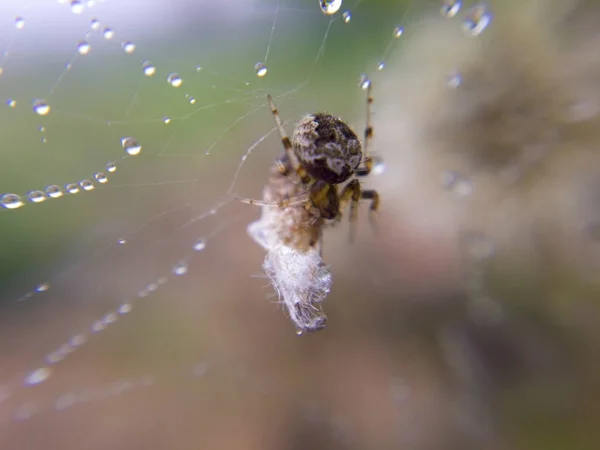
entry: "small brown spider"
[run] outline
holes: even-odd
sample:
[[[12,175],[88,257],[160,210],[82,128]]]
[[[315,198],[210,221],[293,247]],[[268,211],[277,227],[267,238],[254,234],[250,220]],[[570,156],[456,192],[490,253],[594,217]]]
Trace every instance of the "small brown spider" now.
[[[277,110],[270,95],[268,101],[283,143],[285,152],[271,169],[269,181],[264,190],[264,200],[238,199],[244,202],[263,207],[261,219],[249,225],[248,230],[251,237],[268,251],[263,267],[299,332],[324,329],[327,319],[319,304],[326,298],[331,286],[331,274],[328,268],[322,261],[322,239],[324,225],[337,223],[341,219],[344,208],[350,201],[350,214],[351,226],[356,221],[357,205],[362,198],[371,200],[371,211],[376,211],[379,204],[379,196],[375,190],[362,190],[359,182],[355,177],[340,191],[338,186],[354,176],[367,176],[372,169],[373,161],[369,153],[369,144],[372,136],[371,115],[372,96],[369,84],[367,99],[367,124],[364,135],[364,155],[361,143],[352,129],[341,119],[326,113],[318,113],[305,116],[297,125],[291,142],[287,137]]]
[[[361,177],[369,175],[373,166],[373,159],[370,154],[370,145],[373,133],[371,122],[372,108],[372,87],[370,82],[367,89],[367,121],[364,133],[364,152],[360,140],[352,129],[340,118],[327,113],[310,114],[301,119],[293,134],[292,141],[287,137],[277,109],[269,94],[267,98],[286,152],[277,161],[278,175],[292,178],[294,184],[299,184],[303,188],[296,193],[275,201],[269,200],[238,199],[243,202],[261,206],[275,206],[283,208],[300,204],[312,211],[312,220],[322,219],[339,221],[346,206],[350,201],[350,215],[351,227],[355,223],[357,215],[357,205],[361,199],[371,200],[370,211],[375,212],[379,206],[379,194],[374,190],[362,190],[359,180],[354,178],[340,191],[337,187],[354,176]]]

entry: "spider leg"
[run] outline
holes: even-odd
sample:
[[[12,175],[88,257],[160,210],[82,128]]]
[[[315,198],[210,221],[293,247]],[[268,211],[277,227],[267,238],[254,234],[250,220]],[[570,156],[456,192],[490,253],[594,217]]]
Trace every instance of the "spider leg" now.
[[[367,101],[366,124],[363,143],[364,147],[363,167],[359,167],[356,171],[356,176],[366,176],[371,172],[373,165],[373,159],[370,154],[373,134],[372,117],[372,106],[373,102],[372,91],[372,85],[370,82],[367,89]]]
[[[380,201],[378,192],[374,190],[362,190],[360,183],[357,179],[354,179],[345,186],[340,194],[340,214],[345,208],[350,201],[350,210],[349,214],[350,228],[350,241],[354,242],[357,213],[357,208],[360,200],[370,200],[370,218],[371,226],[376,229],[376,224],[374,220],[374,213],[378,210]]]
[[[266,97],[273,116],[280,135],[283,146],[290,164],[294,171],[295,170],[303,183],[308,183],[311,179],[302,167],[293,151],[293,147],[291,142],[285,131],[285,130],[277,109],[270,94]]]
[[[259,200],[247,198],[239,197],[233,197],[237,200],[241,202],[257,206],[270,206],[284,208],[304,204],[305,204],[308,198],[304,195],[300,195],[293,197],[284,199],[278,202],[271,202],[263,200]]]

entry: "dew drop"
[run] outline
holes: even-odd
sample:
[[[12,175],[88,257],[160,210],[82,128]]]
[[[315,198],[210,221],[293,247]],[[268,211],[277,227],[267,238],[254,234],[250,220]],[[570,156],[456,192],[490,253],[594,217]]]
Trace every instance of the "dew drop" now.
[[[167,77],[167,81],[171,86],[176,87],[176,88],[181,86],[183,82],[183,81],[179,75],[180,74],[174,73],[170,73]]]
[[[144,75],[149,77],[154,75],[156,72],[156,67],[149,61],[144,61],[142,65]]]
[[[114,37],[115,33],[111,28],[105,27],[103,30],[103,35],[104,39],[109,40],[110,40]]]
[[[332,15],[334,14],[341,8],[342,4],[342,0],[319,0],[319,5],[322,12],[327,15]]]
[[[64,355],[58,352],[53,352],[48,354],[45,358],[45,359],[48,364],[55,364],[59,362],[64,359]]]
[[[373,162],[372,169],[371,173],[374,175],[380,175],[384,173],[386,169],[386,166],[382,158],[372,157]]]
[[[100,27],[100,22],[98,19],[94,18],[93,18],[90,23],[90,26],[92,30],[98,30]]]
[[[481,3],[470,8],[462,25],[463,31],[469,36],[475,37],[482,33],[489,25],[492,19],[492,15],[485,4]]]
[[[171,123],[171,119],[169,117],[165,116],[166,117],[162,117],[164,118],[162,119],[165,124],[167,124]]]
[[[168,282],[166,281],[168,281],[166,277],[161,277],[157,280],[157,284],[160,285],[162,285],[166,283]]]
[[[348,23],[351,21],[352,17],[351,13],[348,11],[344,11],[342,15],[344,23]]]
[[[266,66],[263,62],[257,62],[254,67],[256,74],[260,77],[264,77],[267,73],[268,70]]]
[[[149,283],[147,287],[147,289],[149,292],[153,292],[157,290],[158,288],[158,284],[156,283]]]
[[[77,43],[77,49],[78,53],[82,55],[86,55],[90,52],[91,48],[91,46],[88,41],[82,40]]]
[[[440,12],[444,16],[448,18],[453,18],[460,10],[463,3],[459,0],[443,0]]]
[[[75,194],[79,192],[79,185],[72,183],[70,183],[65,185],[65,189],[68,193],[73,194]]]
[[[33,203],[40,203],[46,200],[47,198],[44,192],[39,190],[33,190],[29,192],[28,191],[27,196],[28,200]]]
[[[133,42],[129,41],[126,41],[122,43],[122,47],[125,52],[129,54],[131,54],[135,51],[136,47],[136,46]]]
[[[189,97],[188,102],[191,104],[195,104],[196,101],[194,97]]]
[[[138,297],[140,298],[144,298],[148,296],[149,294],[148,290],[147,289],[143,289],[138,292]]]
[[[108,162],[106,166],[106,170],[110,173],[114,173],[116,170],[116,164],[113,162]]]
[[[462,83],[462,76],[460,73],[456,72],[451,74],[448,78],[448,79],[447,83],[449,87],[454,89],[459,87]]]
[[[83,190],[88,191],[95,189],[93,184],[90,180],[86,179],[79,181],[79,185]]]
[[[99,172],[95,174],[94,177],[99,183],[103,184],[108,182],[108,179],[105,173],[101,172]]]
[[[105,315],[103,319],[102,319],[105,324],[111,324],[115,322],[118,318],[117,314],[114,312],[110,312]]]
[[[16,194],[11,193],[7,193],[0,196],[0,204],[3,208],[10,209],[16,209],[24,205],[24,203],[21,198],[21,197]]]
[[[379,62],[377,66],[377,70],[382,71],[385,67],[385,63],[383,62]]]
[[[69,344],[73,347],[78,347],[84,344],[86,340],[85,336],[82,334],[79,334],[72,336],[69,341]]]
[[[118,311],[119,314],[123,315],[128,313],[131,312],[132,308],[132,305],[129,303],[125,303],[121,305],[120,305],[117,311]]]
[[[51,375],[51,369],[47,367],[41,367],[31,372],[26,376],[24,380],[26,385],[36,385],[41,383],[47,380]]]
[[[98,332],[103,331],[107,327],[106,323],[102,320],[98,320],[96,321],[95,321],[91,328],[92,332]]]
[[[18,29],[23,29],[25,25],[25,20],[23,17],[19,16],[18,15],[15,19],[15,27]]]
[[[142,148],[140,144],[132,137],[126,137],[121,139],[121,144],[128,155],[135,156],[140,154]]]
[[[45,192],[48,197],[51,198],[58,198],[64,195],[63,191],[62,190],[59,186],[55,185],[50,185],[45,188]]]
[[[303,330],[301,329],[296,329],[296,335],[301,336],[303,334]]]
[[[403,35],[404,31],[404,28],[398,25],[394,27],[393,33],[393,37],[395,38],[399,38]]]
[[[35,291],[37,291],[39,293],[48,291],[50,287],[50,284],[45,282],[44,283],[40,283],[40,284],[36,286]]]
[[[360,77],[359,82],[359,87],[364,90],[365,90],[369,87],[371,83],[367,75],[366,74],[362,74]]]
[[[75,14],[80,14],[84,11],[84,6],[82,2],[78,0],[71,0],[70,4],[71,12]]]
[[[183,261],[180,261],[174,265],[172,269],[172,273],[179,276],[181,275],[185,275],[187,273],[188,269],[187,262]]]
[[[42,115],[46,115],[50,112],[50,108],[51,109],[49,105],[45,100],[41,99],[37,99],[33,101],[33,110],[38,114],[44,116]]]
[[[467,196],[472,194],[473,190],[473,186],[470,180],[463,174],[453,171],[444,171],[442,178],[442,183],[445,189],[457,195],[462,197]]]
[[[16,100],[12,99],[7,99],[6,103],[9,107],[14,108],[15,108],[17,104]]]
[[[126,239],[122,238],[121,238],[117,240],[117,242],[119,245],[123,245],[127,243]]]
[[[205,249],[206,247],[206,242],[204,239],[200,239],[194,244],[193,249],[196,251],[201,251]]]

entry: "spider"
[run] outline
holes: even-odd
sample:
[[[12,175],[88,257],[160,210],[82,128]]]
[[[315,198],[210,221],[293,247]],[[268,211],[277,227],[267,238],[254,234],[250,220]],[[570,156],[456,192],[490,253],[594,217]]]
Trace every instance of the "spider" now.
[[[244,202],[262,206],[262,217],[248,226],[249,235],[268,252],[263,267],[281,302],[286,306],[290,318],[296,326],[298,334],[308,331],[317,331],[325,328],[327,317],[322,311],[321,304],[330,291],[332,277],[329,268],[322,260],[322,240],[324,225],[338,223],[344,208],[349,201],[351,225],[356,218],[356,207],[360,199],[371,199],[371,211],[377,211],[379,199],[377,191],[361,190],[360,184],[355,177],[339,192],[338,185],[355,176],[367,176],[372,169],[373,161],[368,151],[372,130],[370,123],[372,98],[369,85],[367,101],[367,125],[365,131],[365,154],[363,160],[362,145],[355,133],[341,119],[325,113],[307,115],[299,123],[294,133],[292,141],[287,137],[277,110],[269,95],[268,102],[278,128],[285,151],[271,168],[268,182],[264,189],[264,200],[238,199]]]
[[[277,109],[270,95],[266,97],[278,129],[285,152],[277,161],[274,175],[280,178],[285,177],[298,187],[292,195],[284,194],[282,198],[275,201],[239,198],[241,202],[261,206],[272,206],[283,208],[301,205],[309,212],[308,227],[314,226],[318,222],[324,220],[334,224],[341,220],[343,211],[350,202],[349,220],[351,224],[350,239],[353,240],[359,200],[370,200],[370,209],[372,213],[378,210],[380,199],[376,190],[363,190],[357,177],[364,177],[369,175],[373,167],[374,160],[370,153],[370,149],[373,132],[371,121],[373,97],[371,82],[367,89],[367,114],[363,145],[353,130],[340,118],[324,112],[306,115],[297,125],[291,141],[287,135]],[[341,190],[338,186],[350,180]],[[321,238],[320,228],[318,232],[314,238]],[[315,242],[309,242],[310,247],[318,244]]]

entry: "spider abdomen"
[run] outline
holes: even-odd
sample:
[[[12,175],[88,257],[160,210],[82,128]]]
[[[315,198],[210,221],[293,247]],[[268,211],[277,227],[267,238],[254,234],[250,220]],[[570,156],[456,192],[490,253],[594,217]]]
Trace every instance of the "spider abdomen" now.
[[[362,150],[361,143],[353,130],[339,118],[325,113],[316,113],[304,117],[298,124],[294,132],[292,140],[293,150],[302,168],[314,179],[321,180],[333,185],[342,183],[348,179],[354,174],[362,159]]]

